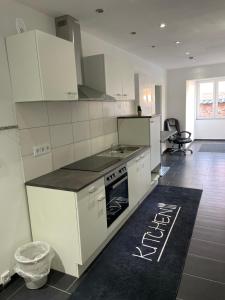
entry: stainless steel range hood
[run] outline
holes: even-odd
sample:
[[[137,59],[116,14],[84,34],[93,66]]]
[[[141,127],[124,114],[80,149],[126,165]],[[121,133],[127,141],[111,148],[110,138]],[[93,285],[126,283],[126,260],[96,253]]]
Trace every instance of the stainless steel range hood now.
[[[85,84],[84,65],[84,59],[82,53],[81,34],[80,29],[80,25],[77,20],[72,17],[68,15],[66,15],[55,18],[56,30],[56,35],[61,38],[73,42],[75,50],[76,67],[77,73],[78,90],[78,94],[79,100],[116,100],[111,96],[106,94],[105,90],[96,89]]]

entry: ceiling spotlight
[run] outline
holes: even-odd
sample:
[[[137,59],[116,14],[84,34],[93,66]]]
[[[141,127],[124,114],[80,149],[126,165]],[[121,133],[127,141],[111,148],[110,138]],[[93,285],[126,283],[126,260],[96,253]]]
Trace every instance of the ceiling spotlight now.
[[[160,26],[160,28],[165,28],[166,26],[166,24],[165,23],[161,23]]]
[[[94,11],[97,11],[95,12],[101,14],[104,13],[104,9],[100,8],[98,8]]]
[[[133,31],[129,33],[132,35],[136,35],[138,33],[134,31]]]
[[[178,45],[182,42],[179,41],[174,42]]]
[[[188,52],[185,52],[186,55],[190,55],[190,52],[186,51]]]

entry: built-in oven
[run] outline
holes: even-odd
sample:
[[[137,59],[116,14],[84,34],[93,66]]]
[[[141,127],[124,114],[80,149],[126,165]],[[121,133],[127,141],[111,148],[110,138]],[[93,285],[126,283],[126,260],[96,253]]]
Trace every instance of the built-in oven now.
[[[105,176],[106,201],[107,223],[108,228],[129,206],[128,191],[128,178],[126,165],[121,166]]]

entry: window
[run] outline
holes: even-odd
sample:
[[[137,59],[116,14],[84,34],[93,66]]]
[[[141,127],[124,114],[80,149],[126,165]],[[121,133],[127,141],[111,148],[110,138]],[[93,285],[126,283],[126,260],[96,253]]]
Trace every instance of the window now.
[[[213,79],[215,80],[203,81],[199,81],[197,84],[197,119],[206,119],[225,118],[225,79]]]

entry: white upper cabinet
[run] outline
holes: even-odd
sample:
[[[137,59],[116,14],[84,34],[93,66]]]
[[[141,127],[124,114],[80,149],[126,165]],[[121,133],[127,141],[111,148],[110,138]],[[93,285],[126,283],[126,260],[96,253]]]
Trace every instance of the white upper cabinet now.
[[[127,62],[117,56],[106,54],[96,54],[98,55],[88,56],[83,58],[84,79],[85,85],[86,85],[106,95],[106,99],[111,97],[117,100],[135,100],[134,91],[134,72],[131,65]]]
[[[134,71],[132,66],[129,62],[125,61],[123,61],[122,66],[123,66],[122,75],[122,100],[134,100],[135,98],[134,79]]]
[[[77,100],[78,96],[75,60],[74,45],[70,42],[49,34],[36,30],[8,37],[6,41],[13,92],[14,102],[48,101]]]

